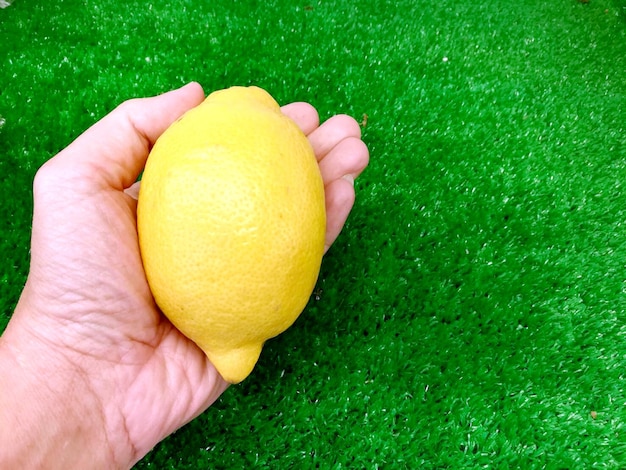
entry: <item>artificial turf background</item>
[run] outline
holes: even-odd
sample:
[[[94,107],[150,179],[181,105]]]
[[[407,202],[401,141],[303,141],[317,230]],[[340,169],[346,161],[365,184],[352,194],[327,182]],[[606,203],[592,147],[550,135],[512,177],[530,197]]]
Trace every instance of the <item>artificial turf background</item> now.
[[[340,111],[368,121],[362,132],[371,152],[371,165],[357,183],[357,203],[345,230],[325,259],[316,296],[291,330],[267,344],[256,370],[242,385],[232,387],[211,409],[156,447],[136,468],[347,468],[626,468],[626,0],[521,0],[371,0],[176,1],[58,0],[46,2],[18,0],[0,12],[0,195],[0,331],[7,322],[27,275],[32,177],[40,165],[125,98],[157,94],[196,79],[209,91],[234,85],[256,84],[265,88],[282,103],[303,99],[317,106],[323,119]]]

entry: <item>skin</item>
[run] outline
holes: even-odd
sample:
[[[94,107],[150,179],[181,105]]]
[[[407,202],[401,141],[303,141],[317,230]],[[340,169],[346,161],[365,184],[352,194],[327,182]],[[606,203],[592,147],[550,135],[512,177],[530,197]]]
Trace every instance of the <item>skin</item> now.
[[[136,179],[143,168],[152,144],[175,119],[204,100],[204,90],[196,82],[158,97],[128,100],[80,136],[76,141],[41,167],[35,178],[30,274],[13,316],[0,342],[0,468],[130,468],[161,440],[203,412],[227,389],[227,385],[199,348],[177,331],[157,309],[147,284],[140,257],[136,229]],[[292,103],[281,109],[303,129],[315,151],[325,184],[327,216],[326,246],[327,250],[339,234],[354,203],[353,181],[367,165],[369,157],[356,120],[344,115],[334,116],[320,126],[317,111],[307,103]]]

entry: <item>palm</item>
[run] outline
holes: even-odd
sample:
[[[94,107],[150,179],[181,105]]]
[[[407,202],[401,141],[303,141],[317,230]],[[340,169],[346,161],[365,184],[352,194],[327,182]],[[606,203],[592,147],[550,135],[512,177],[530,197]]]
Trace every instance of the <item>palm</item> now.
[[[67,188],[65,177],[63,181],[48,181],[45,191],[36,191],[36,205],[33,232],[33,257],[30,277],[25,293],[30,294],[32,308],[47,315],[38,321],[38,334],[53,341],[59,350],[71,349],[75,354],[71,359],[99,382],[97,388],[116,409],[111,411],[124,421],[130,438],[137,448],[147,451],[152,443],[170,433],[208,406],[225,387],[219,376],[200,350],[176,330],[160,313],[155,305],[146,282],[138,249],[135,221],[136,201],[124,192],[104,189],[88,196],[82,193],[82,185]],[[81,225],[68,227],[68,221],[81,220]],[[45,205],[47,212],[39,214],[38,203]],[[65,294],[60,297],[55,293],[60,290]]]

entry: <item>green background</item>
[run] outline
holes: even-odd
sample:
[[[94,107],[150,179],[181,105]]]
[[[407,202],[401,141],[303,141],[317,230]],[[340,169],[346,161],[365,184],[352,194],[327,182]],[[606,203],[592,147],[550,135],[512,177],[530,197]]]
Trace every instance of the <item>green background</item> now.
[[[136,468],[425,468],[626,468],[626,0],[531,0],[187,1],[178,2],[67,0],[41,2],[18,0],[0,12],[0,201],[0,331],[5,326],[27,276],[32,203],[31,182],[37,168],[120,102],[131,97],[154,95],[196,79],[209,91],[234,85],[258,84],[282,103],[304,99],[317,107],[323,120],[339,112],[368,120],[362,135],[371,152],[371,165],[357,182],[357,203],[343,233],[325,258],[316,293],[295,326],[267,344],[255,372],[240,385],[231,387],[212,408],[156,447]]]

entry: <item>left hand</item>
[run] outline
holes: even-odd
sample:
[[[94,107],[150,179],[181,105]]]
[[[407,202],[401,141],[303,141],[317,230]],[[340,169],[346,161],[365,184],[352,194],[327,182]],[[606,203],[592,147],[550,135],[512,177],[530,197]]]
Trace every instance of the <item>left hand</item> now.
[[[166,128],[187,110],[203,102],[204,92],[198,84],[192,84],[153,98],[129,100],[121,105],[41,168],[35,177],[31,259],[29,277],[15,312],[0,342],[0,378],[15,387],[0,389],[0,429],[10,426],[13,441],[39,439],[39,450],[48,454],[40,461],[87,467],[131,467],[162,439],[207,409],[228,386],[201,350],[175,329],[156,307],[145,277],[137,241],[136,222],[136,202],[131,189],[145,164],[150,148]],[[354,191],[351,181],[367,166],[368,154],[355,120],[340,115],[319,126],[316,110],[308,104],[298,103],[283,107],[283,112],[293,118],[308,136],[317,154],[325,184],[328,216],[327,249],[337,237],[353,205]],[[39,420],[40,428],[46,422],[43,439],[33,428]]]

